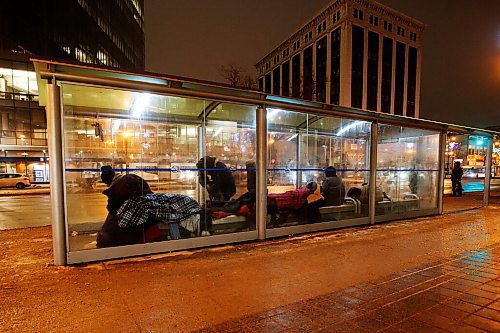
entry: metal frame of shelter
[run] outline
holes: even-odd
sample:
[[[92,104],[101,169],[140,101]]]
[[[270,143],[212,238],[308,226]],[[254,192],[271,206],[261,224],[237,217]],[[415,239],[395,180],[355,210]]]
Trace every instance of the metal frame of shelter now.
[[[371,224],[384,221],[439,214],[443,212],[444,166],[445,160],[446,136],[448,132],[480,135],[488,139],[484,199],[483,204],[488,205],[493,137],[500,133],[491,131],[437,122],[343,107],[271,95],[256,91],[236,89],[222,84],[184,78],[147,73],[126,72],[113,69],[62,62],[46,59],[38,58],[33,60],[37,74],[40,93],[40,105],[46,105],[51,185],[51,198],[54,265],[62,265],[150,254],[252,240],[261,240],[272,237],[365,224]],[[257,179],[256,230],[237,233],[153,243],[132,245],[113,248],[95,249],[70,252],[67,237],[65,172],[64,163],[63,121],[61,83],[69,83],[144,92],[238,104],[257,106],[256,115],[256,160]],[[438,204],[436,209],[412,211],[389,215],[375,216],[375,186],[370,186],[369,217],[350,220],[301,225],[272,229],[266,228],[267,210],[267,186],[266,182],[267,162],[267,108],[276,108],[322,116],[347,117],[351,119],[371,122],[371,146],[369,158],[370,170],[377,170],[377,146],[378,124],[398,125],[413,128],[432,130],[440,133]],[[370,172],[369,184],[376,184],[376,172]]]

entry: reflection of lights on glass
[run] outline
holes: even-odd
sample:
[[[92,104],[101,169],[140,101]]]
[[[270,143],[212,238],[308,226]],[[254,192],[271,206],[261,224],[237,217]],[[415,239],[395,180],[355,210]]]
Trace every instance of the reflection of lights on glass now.
[[[296,134],[292,135],[289,139],[288,137],[287,141],[291,141],[297,137],[298,135],[299,134]]]
[[[152,95],[147,93],[139,93],[137,97],[135,99],[131,108],[131,112],[133,117],[137,118],[141,117],[142,114],[148,105],[149,101],[149,100]]]
[[[123,137],[127,138],[133,135],[134,134],[130,131],[126,131],[122,133]]]
[[[280,109],[270,108],[268,108],[267,111],[268,111],[267,116],[268,120],[269,120],[278,114],[280,112],[285,110]]]
[[[337,136],[341,136],[342,135],[346,132],[350,130],[363,123],[363,121],[355,121],[346,126],[341,128],[336,134]]]
[[[451,139],[451,141],[456,141],[456,137],[454,136],[452,136]]]
[[[213,136],[215,136],[213,137],[217,136],[222,132],[223,128],[222,127],[218,129],[214,132]]]
[[[269,140],[269,144],[273,144],[275,141],[273,138]]]

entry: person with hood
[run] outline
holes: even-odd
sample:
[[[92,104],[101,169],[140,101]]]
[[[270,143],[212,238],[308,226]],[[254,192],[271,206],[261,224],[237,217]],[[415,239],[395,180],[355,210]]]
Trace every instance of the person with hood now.
[[[96,243],[98,248],[127,245],[154,241],[162,239],[160,231],[156,225],[157,221],[149,221],[143,225],[123,228],[118,225],[117,213],[121,206],[129,199],[153,193],[145,180],[138,176],[133,174],[125,174],[127,175],[118,174],[109,166],[103,166],[101,169],[101,179],[108,187],[102,193],[108,197],[107,207],[108,213],[106,220],[97,235]]]
[[[224,163],[217,161],[216,157],[210,156],[206,156],[201,158],[196,165],[199,171],[198,176],[198,180],[201,185],[206,188],[211,201],[228,201],[236,194],[236,187],[233,175]]]
[[[456,161],[454,164],[454,169],[453,167],[451,175],[452,187],[452,192],[453,192],[452,196],[462,196],[463,190],[461,180],[462,180],[463,172],[460,161]]]
[[[322,184],[322,194],[325,201],[325,205],[330,206],[339,206],[343,204],[345,195],[345,187],[343,183],[341,178],[336,175],[336,169],[332,166],[328,166],[325,170],[325,174],[326,178]]]

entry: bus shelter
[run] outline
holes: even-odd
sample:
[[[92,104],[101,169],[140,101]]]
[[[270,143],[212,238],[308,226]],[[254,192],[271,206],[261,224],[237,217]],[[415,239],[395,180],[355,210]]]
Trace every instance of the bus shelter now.
[[[491,149],[495,132],[275,96],[255,91],[241,90],[215,83],[148,73],[125,72],[114,69],[78,65],[43,59],[34,59],[40,90],[40,103],[46,106],[48,127],[54,261],[56,265],[61,265],[135,256],[245,241],[439,214],[443,212],[443,188],[448,152],[447,133],[482,136],[486,149]],[[137,180],[137,175],[146,181],[118,188],[117,184],[124,179]],[[100,179],[102,170],[113,175],[115,183],[105,185]],[[113,192],[118,198],[104,196],[103,191]],[[486,170],[485,184],[489,182],[490,170]],[[114,233],[123,233],[125,237],[114,239]],[[342,180],[331,182],[332,173]],[[485,185],[485,204],[488,197]]]

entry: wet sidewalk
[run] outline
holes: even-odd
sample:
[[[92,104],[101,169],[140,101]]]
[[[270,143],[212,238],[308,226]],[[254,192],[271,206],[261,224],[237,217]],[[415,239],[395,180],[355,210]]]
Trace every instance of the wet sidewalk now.
[[[238,244],[131,259],[68,267],[51,266],[51,230],[47,227],[5,230],[0,233],[0,332],[194,332],[373,332],[377,331],[396,332],[499,332],[500,205],[439,216],[283,238],[267,241]]]
[[[207,327],[196,332],[204,332],[486,332],[500,332],[500,243],[488,247],[467,252],[423,266],[407,269],[397,273],[341,290],[263,312],[228,321],[212,327]]]

